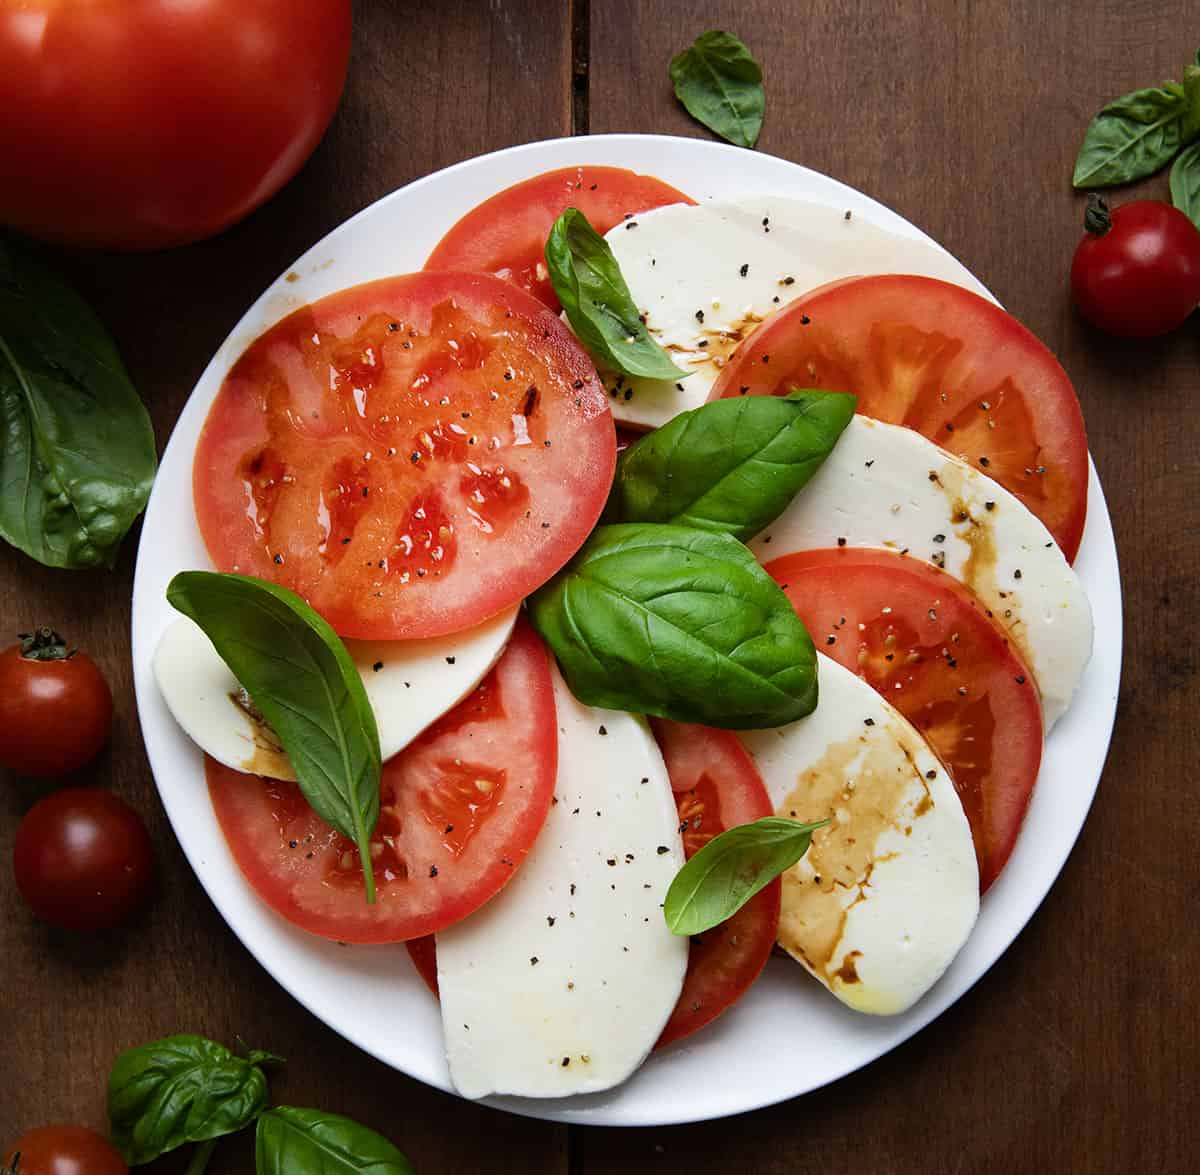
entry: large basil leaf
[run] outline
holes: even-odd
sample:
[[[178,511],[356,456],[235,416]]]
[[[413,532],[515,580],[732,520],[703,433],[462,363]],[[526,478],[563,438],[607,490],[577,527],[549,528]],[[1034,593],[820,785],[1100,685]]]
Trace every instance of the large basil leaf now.
[[[569,207],[553,224],[545,248],[545,258],[554,289],[578,338],[598,363],[626,374],[654,379],[677,380],[689,375],[675,366],[667,353],[648,333],[608,243],[597,233],[580,210]]]
[[[808,634],[787,599],[744,546],[726,534],[661,524],[624,524],[599,527],[569,565],[529,601],[532,621],[554,652],[572,692],[584,703],[731,729],[761,728],[785,724],[812,712],[817,700],[815,653]]]
[[[156,469],[155,443],[149,415],[129,380],[113,342],[91,308],[68,286],[16,242],[0,240],[0,537],[46,565],[70,568],[112,567],[121,541],[145,506]]]
[[[178,573],[167,588],[167,601],[203,628],[219,654],[277,734],[293,766],[301,790],[318,815],[357,845],[361,857],[368,903],[376,897],[368,840],[378,820],[381,753],[375,718],[360,677],[341,640],[323,618],[291,591],[269,582],[243,576],[195,571]]]
[[[1105,106],[1088,127],[1075,166],[1073,183],[1076,188],[1095,188],[1130,182],[1151,174],[1166,165],[1196,131],[1195,120],[1184,85],[1169,81],[1163,87],[1138,90],[1122,96]]]
[[[711,30],[700,35],[693,45],[676,56],[670,63],[670,76],[678,99],[696,120],[735,145],[752,148],[758,139],[763,121],[765,102],[761,67],[745,45],[736,37],[726,32]]]
[[[315,1110],[281,1106],[268,1111],[259,1118],[256,1133],[256,1173],[262,1175],[413,1175],[413,1167],[405,1156],[381,1135],[345,1117]]]
[[[243,1128],[266,1108],[268,1092],[266,1077],[254,1062],[239,1057],[220,1044],[196,1035],[184,1034],[162,1039],[124,1052],[117,1057],[110,1074],[107,1097],[112,1140],[129,1165],[142,1165],[184,1144],[215,1139]]]
[[[758,396],[718,400],[681,414],[632,445],[622,457],[613,488],[615,520],[630,522],[668,522],[750,538],[774,520],[820,467],[855,412],[855,396],[819,391],[798,391],[785,398]]]
[[[829,822],[803,823],[780,817],[767,817],[725,831],[704,845],[679,871],[668,890],[663,908],[668,928],[676,935],[696,935],[713,928],[730,917],[771,881],[795,864],[808,850],[813,832]]]
[[[1187,148],[1177,158],[1170,172],[1170,191],[1173,204],[1193,221],[1200,230],[1200,141]]]

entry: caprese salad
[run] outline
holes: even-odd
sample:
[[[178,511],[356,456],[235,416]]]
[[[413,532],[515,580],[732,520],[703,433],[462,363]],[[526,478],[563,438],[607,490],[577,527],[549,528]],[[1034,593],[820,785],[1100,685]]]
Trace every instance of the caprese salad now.
[[[704,1027],[748,990],[777,946],[849,1008],[880,1015],[906,1010],[935,984],[972,931],[982,894],[1003,869],[1020,832],[1048,730],[1069,705],[1092,650],[1091,608],[1071,565],[1086,519],[1087,446],[1078,398],[1051,352],[1005,311],[958,284],[946,254],[835,209],[771,196],[701,203],[650,176],[590,165],[546,173],[497,193],[449,228],[422,271],[350,288],[291,313],[256,340],[231,368],[210,410],[192,465],[196,520],[216,570],[286,588],[316,613],[297,654],[267,642],[226,657],[194,608],[167,630],[155,654],[155,677],[173,715],[204,752],[212,806],[238,866],[264,903],[304,930],[348,943],[404,942],[440,1004],[451,1079],[464,1096],[556,1097],[611,1088],[652,1052]],[[350,691],[324,703],[378,737],[354,778],[373,780],[368,827],[350,836],[281,732],[322,722],[292,698],[266,704],[236,665],[274,661],[275,679],[316,675],[308,655],[321,625],[333,631]],[[816,826],[799,861],[770,873],[761,846],[695,877],[680,870],[725,834],[775,816]],[[727,919],[698,936],[673,934],[663,908],[680,876],[710,905],[740,891]]]

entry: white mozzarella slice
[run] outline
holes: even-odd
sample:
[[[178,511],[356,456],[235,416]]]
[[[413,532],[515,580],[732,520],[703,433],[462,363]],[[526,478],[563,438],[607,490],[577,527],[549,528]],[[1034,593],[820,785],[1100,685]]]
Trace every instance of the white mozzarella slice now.
[[[536,1097],[556,1097],[607,1089],[625,1080],[649,1053],[676,1004],[687,967],[688,942],[668,932],[661,909],[669,883],[684,862],[676,806],[663,760],[644,721],[629,714],[586,707],[575,700],[556,672],[555,689],[559,736],[555,803],[525,862],[506,888],[473,916],[436,936],[439,994],[450,1074],[459,1093],[472,1098],[497,1093]]]
[[[472,630],[438,638],[387,642],[345,641],[360,674],[378,724],[382,757],[387,760],[408,745],[427,726],[463,699],[496,663],[509,640],[518,610],[513,607]],[[293,781],[295,774],[273,731],[263,720],[202,629],[184,616],[169,626],[156,649],[153,666],[158,687],[178,724],[207,754],[231,769]]]
[[[890,272],[921,274],[962,284],[963,269],[943,251],[925,241],[894,234],[857,215],[848,220],[842,210],[783,197],[759,196],[737,201],[669,206],[639,215],[613,228],[606,237],[651,335],[670,352],[677,366],[691,374],[679,383],[605,375],[617,421],[635,427],[656,428],[679,413],[705,403],[719,372],[742,339],[768,314],[799,295],[831,280],[856,275]]]
[[[862,680],[822,654],[818,658],[820,702],[813,715],[787,726],[742,734],[742,740],[755,759],[778,814],[807,821],[829,818],[831,824],[815,833],[808,853],[783,878],[779,943],[842,1002],[864,1013],[893,1014],[907,1009],[937,981],[967,939],[979,911],[979,883],[976,858],[968,823],[947,772],[911,725]]]
[[[763,563],[795,551],[841,545],[895,549],[936,565],[969,587],[1006,631],[1034,675],[1042,701],[1046,731],[1067,709],[1091,654],[1093,634],[1091,607],[1078,577],[1041,521],[1001,485],[910,429],[855,416],[829,457],[784,513],[748,545]]]

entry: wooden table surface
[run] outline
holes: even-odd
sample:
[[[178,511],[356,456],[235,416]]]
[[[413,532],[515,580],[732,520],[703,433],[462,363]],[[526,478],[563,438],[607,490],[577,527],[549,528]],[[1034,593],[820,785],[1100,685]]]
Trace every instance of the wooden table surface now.
[[[569,1129],[483,1109],[419,1085],[360,1053],[300,1007],[272,981],[218,917],[183,858],[161,810],[141,743],[131,687],[129,611],[136,533],[111,575],[46,570],[8,548],[0,551],[0,631],[51,622],[97,655],[114,687],[117,715],[111,746],[83,779],[119,791],[145,814],[155,841],[160,880],[153,905],[130,927],[96,942],[56,934],[34,923],[7,880],[0,881],[0,1143],[46,1120],[103,1124],[104,1078],[118,1049],[185,1028],[231,1042],[236,1033],[292,1059],[272,1083],[280,1099],[349,1113],[391,1136],[423,1173],[540,1171],[592,1175],[634,1170],[897,1173],[1191,1171],[1200,1142],[1195,832],[1200,822],[1197,650],[1200,619],[1200,322],[1140,346],[1106,340],[1082,325],[1068,305],[1065,276],[1081,227],[1082,201],[1069,188],[1073,158],[1086,122],[1108,97],[1179,74],[1200,43],[1200,13],[1193,0],[1126,0],[1116,3],[829,0],[573,0],[360,0],[348,86],[339,114],[312,160],[277,199],[221,238],[175,252],[139,256],[73,255],[63,261],[111,328],[153,416],[160,447],[209,356],[260,290],[324,233],[373,200],[436,168],[510,144],[576,133],[640,131],[703,136],[673,101],[667,61],[704,28],[727,28],[744,37],[764,63],[769,110],[759,148],[830,174],[882,200],[944,243],[1058,354],[1079,390],[1118,539],[1125,595],[1125,663],[1116,732],[1093,812],[1058,882],[1026,930],[978,985],[927,1030],[871,1067],[807,1097],[725,1122],[654,1130]],[[40,791],[10,776],[0,779],[0,858],[9,859],[16,822]],[[215,1173],[252,1171],[248,1138],[222,1144],[210,1169]],[[1163,175],[1137,190],[1164,198]],[[178,1157],[152,1169],[182,1170]]]

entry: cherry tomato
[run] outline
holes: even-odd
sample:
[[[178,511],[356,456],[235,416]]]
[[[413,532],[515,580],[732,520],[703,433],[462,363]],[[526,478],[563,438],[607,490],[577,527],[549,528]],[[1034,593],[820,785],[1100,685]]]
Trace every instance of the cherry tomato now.
[[[154,874],[151,839],[139,815],[119,797],[103,789],[69,788],[48,795],[32,807],[18,826],[14,847],[14,877],[19,890],[37,918],[60,929],[86,931],[109,929],[123,921],[147,899]]]
[[[1070,277],[1073,300],[1084,317],[1105,332],[1119,337],[1144,338],[1165,334],[1184,323],[1200,301],[1200,233],[1186,215],[1165,202],[1147,200],[1131,202],[1110,211],[1102,198],[1092,196],[1085,218],[1087,233],[1075,251]]]
[[[93,759],[108,739],[112,720],[112,695],[100,670],[86,654],[73,650],[52,629],[42,628],[0,653],[0,763],[19,774],[47,777],[73,772]]]
[[[343,87],[350,46],[351,0],[101,0],[69,4],[58,0],[24,0],[0,6],[0,147],[6,175],[21,179],[0,185],[0,221],[34,235],[66,243],[122,248],[158,248],[207,237],[242,218],[284,186],[310,155],[331,120]]]
[[[129,1169],[111,1143],[101,1135],[87,1128],[68,1125],[50,1125],[30,1131],[21,1137],[5,1155],[4,1170],[9,1171],[19,1153],[18,1175],[128,1175]]]

